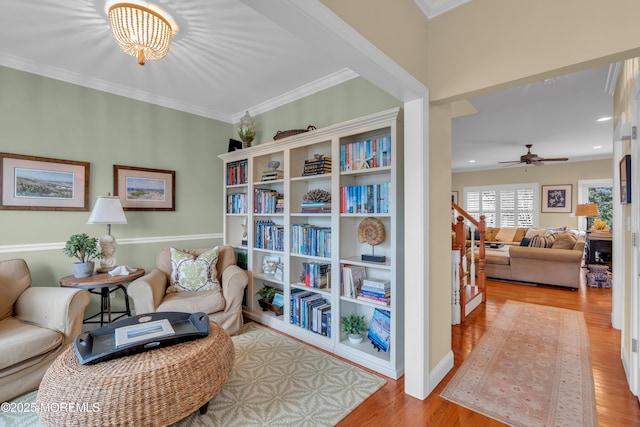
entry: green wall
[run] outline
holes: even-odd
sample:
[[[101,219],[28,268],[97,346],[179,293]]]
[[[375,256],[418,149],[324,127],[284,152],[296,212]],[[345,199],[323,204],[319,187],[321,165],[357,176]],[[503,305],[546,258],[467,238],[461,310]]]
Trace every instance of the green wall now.
[[[90,162],[90,209],[96,197],[113,191],[113,164],[176,170],[176,212],[126,212],[128,225],[112,225],[112,233],[120,242],[115,255],[118,263],[150,269],[154,267],[157,254],[162,247],[209,247],[222,243],[222,163],[216,156],[226,151],[229,137],[235,137],[235,127],[230,124],[7,68],[0,66],[0,152]],[[106,232],[106,227],[86,224],[90,212],[24,211],[0,210],[0,259],[23,258],[29,265],[35,286],[57,286],[60,277],[70,274],[73,261],[62,254],[61,248],[71,234],[82,232],[98,237]],[[256,116],[258,129],[257,143],[271,141],[277,130],[304,128],[310,124],[321,127],[402,105],[401,103],[362,78],[357,78]],[[91,312],[95,309],[98,296],[94,296]],[[115,306],[121,306],[122,301],[116,301]]]

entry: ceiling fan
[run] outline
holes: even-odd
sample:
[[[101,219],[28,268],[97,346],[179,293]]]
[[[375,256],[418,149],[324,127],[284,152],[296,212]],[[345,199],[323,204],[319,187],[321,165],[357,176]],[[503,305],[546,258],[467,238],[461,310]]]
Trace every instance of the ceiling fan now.
[[[521,156],[520,159],[521,160],[497,162],[508,164],[504,166],[516,165],[524,163],[528,165],[532,164],[536,166],[544,165],[544,162],[555,161],[567,161],[569,158],[543,158],[531,152],[532,144],[526,144],[527,150],[528,150],[526,154]]]

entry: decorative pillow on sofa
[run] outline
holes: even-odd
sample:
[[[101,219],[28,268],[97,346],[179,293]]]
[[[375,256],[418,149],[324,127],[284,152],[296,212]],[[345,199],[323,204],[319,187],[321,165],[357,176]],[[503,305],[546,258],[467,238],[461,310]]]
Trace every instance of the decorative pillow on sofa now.
[[[512,242],[516,233],[517,228],[513,227],[502,227],[495,236],[495,240],[501,242]]]
[[[218,246],[203,253],[198,257],[181,251],[172,247],[170,250],[171,254],[172,270],[170,278],[170,285],[167,289],[166,293],[193,291],[200,291],[219,290],[221,287],[217,279],[217,273],[216,266],[218,258]]]
[[[547,230],[545,229],[529,228],[524,237],[529,238],[531,238],[538,235],[542,235],[546,234]]]
[[[515,242],[521,242],[525,235],[528,230],[528,228],[519,227],[517,228],[512,241]]]
[[[577,238],[574,233],[568,232],[564,232],[560,233],[555,233],[556,238],[552,245],[552,248],[557,249],[568,249],[570,250],[574,248]]]
[[[545,236],[539,235],[535,236],[530,239],[529,247],[548,248],[552,248],[553,244],[556,239],[556,234],[550,234],[552,235]]]
[[[520,246],[529,246],[531,238],[523,237],[521,241],[520,242]]]

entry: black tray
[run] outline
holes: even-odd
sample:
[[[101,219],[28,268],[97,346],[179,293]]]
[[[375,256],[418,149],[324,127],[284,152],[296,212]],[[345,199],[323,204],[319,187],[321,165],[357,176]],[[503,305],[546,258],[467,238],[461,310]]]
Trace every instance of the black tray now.
[[[74,341],[75,352],[81,364],[92,364],[153,349],[164,347],[204,337],[209,336],[209,320],[207,315],[202,312],[193,313],[171,312],[154,313],[142,314],[118,321],[92,331],[80,334]],[[143,323],[167,319],[174,330],[174,334],[153,338],[141,339],[135,342],[116,347],[115,340],[115,332],[117,328],[134,325]]]

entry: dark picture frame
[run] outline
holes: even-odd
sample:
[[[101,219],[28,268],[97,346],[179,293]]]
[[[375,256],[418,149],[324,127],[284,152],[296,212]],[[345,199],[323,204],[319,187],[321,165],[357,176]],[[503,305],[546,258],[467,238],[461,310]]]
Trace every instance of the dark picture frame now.
[[[89,211],[89,190],[90,162],[85,162],[6,153],[0,153],[0,210],[38,210],[61,211]]]
[[[631,203],[631,155],[626,155],[619,161],[620,183],[620,204],[626,204]]]
[[[114,165],[113,168],[114,195],[119,197],[124,210],[137,211],[175,211],[175,171],[158,169],[118,165]]]
[[[572,213],[572,184],[563,184],[561,185],[542,185],[541,204],[541,212],[546,213]]]

